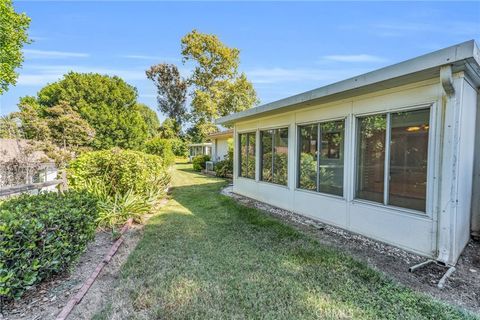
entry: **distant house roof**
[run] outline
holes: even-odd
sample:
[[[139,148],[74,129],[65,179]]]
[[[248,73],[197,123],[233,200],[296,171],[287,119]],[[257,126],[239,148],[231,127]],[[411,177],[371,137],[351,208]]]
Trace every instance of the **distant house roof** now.
[[[23,162],[38,163],[53,163],[54,161],[47,156],[43,151],[35,150],[29,140],[21,139],[0,139],[0,162],[8,162],[16,159]]]
[[[206,143],[196,143],[188,144],[188,147],[192,147],[205,146],[212,146],[212,143],[208,143],[204,142]]]
[[[264,116],[303,107],[349,98],[354,96],[391,88],[440,76],[440,67],[451,64],[453,72],[464,71],[469,75],[476,85],[480,85],[480,52],[475,40],[471,40],[395,64],[370,72],[338,82],[263,105],[219,118],[217,124],[230,124],[240,121],[252,119],[258,116]]]
[[[222,131],[214,133],[211,134],[207,136],[207,139],[224,138],[229,138],[233,137],[233,129],[229,129],[229,130]]]

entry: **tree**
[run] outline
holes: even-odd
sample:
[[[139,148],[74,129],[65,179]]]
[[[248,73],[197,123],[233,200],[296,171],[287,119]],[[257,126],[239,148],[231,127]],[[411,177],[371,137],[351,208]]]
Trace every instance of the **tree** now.
[[[161,138],[166,139],[171,139],[180,138],[181,136],[181,128],[179,124],[173,119],[169,118],[166,118],[162,124],[159,129],[159,134]]]
[[[157,65],[151,66],[149,70],[146,71],[147,78],[153,81],[157,89],[157,98],[159,110],[169,118],[173,119],[180,125],[186,120],[187,112],[185,101],[186,103],[187,85],[187,81],[182,78],[178,69],[175,65],[162,63]]]
[[[78,147],[83,147],[88,146],[95,136],[95,130],[76,112],[73,109],[68,103],[62,101],[58,105],[45,109],[47,124],[50,130],[51,138],[56,145],[66,149],[75,149]]]
[[[19,126],[18,120],[20,120],[15,117],[15,114],[8,114],[10,115],[1,116],[0,119],[0,138],[5,139],[19,139],[21,136],[21,132]]]
[[[27,31],[30,24],[30,18],[24,13],[16,13],[11,0],[1,0],[0,3],[0,95],[8,90],[9,85],[15,85],[19,74],[14,70],[22,65],[24,58],[22,51],[23,45],[29,42]]]
[[[21,122],[21,129],[25,137],[25,138],[40,141],[49,141],[51,137],[51,133],[47,123],[43,116],[42,107],[38,103],[35,97],[27,96],[20,99],[18,106],[20,110],[17,115]]]
[[[258,102],[253,85],[247,79],[244,73],[238,74],[239,58],[240,51],[235,48],[230,48],[225,45],[214,35],[201,33],[195,30],[181,38],[183,62],[191,60],[196,64],[189,83],[195,87],[192,94],[192,115],[195,122],[195,128],[191,131],[203,137],[212,130],[213,121],[222,116],[248,109]]]
[[[158,134],[158,131],[160,127],[160,122],[157,115],[155,111],[151,109],[146,105],[145,104],[137,103],[136,106],[137,111],[139,112],[142,117],[142,118],[146,125],[146,127],[148,138],[151,138]]]
[[[139,148],[148,137],[147,126],[137,107],[137,93],[136,89],[117,76],[110,76],[91,73],[80,73],[70,72],[60,81],[50,84],[40,90],[34,102],[39,105],[40,117],[45,117],[46,110],[65,102],[76,112],[92,127],[96,134],[89,146],[97,149],[106,149],[116,146],[124,148]]]

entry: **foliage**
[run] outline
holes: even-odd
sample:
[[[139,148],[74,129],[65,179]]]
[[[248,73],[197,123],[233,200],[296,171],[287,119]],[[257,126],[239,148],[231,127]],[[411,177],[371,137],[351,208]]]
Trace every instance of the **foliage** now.
[[[0,116],[0,138],[3,139],[17,139],[21,138],[21,133],[18,122],[16,121],[18,120],[15,116],[15,114],[8,114],[10,115]]]
[[[197,171],[201,171],[201,170],[206,168],[206,162],[211,160],[209,155],[196,155],[192,160],[193,170]]]
[[[232,113],[248,109],[258,102],[253,86],[247,79],[244,73],[238,74],[240,50],[228,47],[220,41],[216,35],[203,33],[194,30],[181,38],[183,61],[192,61],[196,64],[189,82],[193,86],[192,99],[192,115],[196,129],[192,133],[198,134],[200,140],[208,134],[211,126],[216,118]]]
[[[82,154],[76,159],[70,162],[68,170],[68,181],[70,186],[75,189],[90,189],[105,188],[104,192],[113,198],[117,194],[124,195],[131,190],[136,194],[143,195],[147,195],[157,189],[163,192],[167,187],[170,181],[170,176],[165,167],[161,158],[155,155],[151,155],[138,151],[125,150],[115,148],[108,150],[87,152]]]
[[[229,139],[228,144],[228,152],[225,156],[224,160],[219,161],[215,164],[215,168],[216,174],[219,177],[228,178],[229,176],[230,178],[233,173],[233,164],[234,156],[233,143],[233,139]],[[255,165],[255,161],[253,161],[253,168]]]
[[[147,141],[144,146],[144,150],[146,153],[159,156],[162,160],[163,164],[167,167],[172,165],[175,161],[175,155],[172,148],[172,142],[169,140],[156,137]]]
[[[30,18],[24,13],[16,13],[11,0],[2,0],[0,3],[0,95],[8,90],[9,85],[15,85],[19,74],[14,70],[21,66],[24,60],[24,56],[22,51],[23,45],[29,43],[27,31],[30,24]]]
[[[124,148],[139,148],[148,137],[148,127],[136,103],[137,93],[136,89],[117,76],[112,77],[93,73],[80,73],[70,72],[59,81],[48,85],[41,89],[36,97],[24,97],[20,103],[21,114],[26,112],[27,116],[21,116],[27,138],[41,140],[48,139],[48,135],[44,135],[44,130],[38,130],[38,126],[33,125],[38,119],[48,118],[48,109],[60,105],[65,101],[95,132],[95,136],[88,146],[98,149],[106,149],[116,146]],[[81,145],[78,140],[75,145]]]
[[[153,81],[157,89],[157,101],[159,110],[169,118],[173,119],[176,122],[181,125],[187,118],[186,100],[187,88],[187,81],[182,78],[176,65],[163,63],[149,67],[151,68],[146,71],[147,78]]]
[[[188,139],[195,143],[199,143],[204,142],[205,138],[209,135],[213,133],[215,133],[219,131],[217,126],[212,122],[207,121],[204,119],[198,119],[193,126],[188,129],[187,131],[187,135]]]
[[[188,145],[184,140],[180,139],[170,139],[172,146],[172,150],[175,156],[178,157],[184,158],[188,157],[188,154],[189,150]]]
[[[157,115],[155,111],[151,109],[146,105],[145,104],[137,103],[135,106],[136,110],[138,111],[146,125],[147,137],[150,138],[154,137],[158,132],[160,126],[160,122]]]
[[[173,139],[177,138],[181,136],[181,128],[180,124],[173,119],[171,118],[166,118],[162,124],[159,129],[159,135],[161,138],[168,139]]]
[[[273,166],[273,173],[272,170],[272,152],[262,154],[262,160],[265,165],[262,166],[262,180],[271,182],[283,185],[287,185],[288,179],[288,155],[285,153],[274,153]]]
[[[0,204],[0,297],[17,298],[29,287],[52,275],[66,270],[85,248],[87,243],[93,238],[96,227],[97,209],[96,200],[91,196],[82,192],[69,191],[64,194],[48,193],[37,195],[23,195],[4,202]]]
[[[228,319],[370,319],[479,319],[476,315],[438,301],[430,296],[416,292],[399,284],[367,264],[352,257],[343,248],[319,242],[324,236],[285,220],[285,222],[250,205],[246,206],[218,192],[227,184],[220,179],[196,175],[184,164],[174,174],[174,187],[171,194],[172,200],[148,221],[142,238],[122,268],[119,280],[109,294],[103,311],[94,319],[125,319],[136,318],[140,308],[144,319],[190,319],[205,318]]]
[[[51,137],[50,129],[49,129],[47,121],[43,117],[42,113],[42,108],[38,102],[35,97],[27,96],[20,99],[18,106],[21,111],[16,114],[21,121],[21,129],[25,138],[34,140],[39,141],[49,141]]]

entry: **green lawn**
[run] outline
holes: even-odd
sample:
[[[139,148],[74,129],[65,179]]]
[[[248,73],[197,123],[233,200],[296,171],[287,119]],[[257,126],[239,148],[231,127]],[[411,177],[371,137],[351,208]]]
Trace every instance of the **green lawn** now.
[[[410,290],[389,280],[377,272],[334,249],[325,247],[301,232],[252,208],[246,208],[218,192],[226,183],[222,180],[204,176],[191,172],[188,165],[178,165],[174,175],[174,188],[171,200],[147,224],[143,238],[122,268],[122,272],[104,310],[97,315],[96,319],[261,319],[475,319],[474,316]]]

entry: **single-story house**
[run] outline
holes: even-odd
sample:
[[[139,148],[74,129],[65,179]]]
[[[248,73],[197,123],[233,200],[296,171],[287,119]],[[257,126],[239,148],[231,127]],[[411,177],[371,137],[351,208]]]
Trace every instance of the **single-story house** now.
[[[479,108],[480,64],[479,48],[472,40],[329,85],[221,118],[217,123],[234,126],[234,192],[340,227],[436,260],[447,265],[454,265],[469,240],[471,232],[478,232],[480,228],[480,116]]]
[[[24,184],[38,183],[52,181],[57,179],[58,169],[54,161],[50,158],[42,151],[35,149],[32,141],[21,139],[0,139],[0,187],[6,187]],[[55,186],[43,187],[41,191],[55,190]]]
[[[195,156],[202,155],[207,155],[211,156],[212,152],[212,143],[204,142],[206,143],[193,143],[188,145],[189,149],[189,160],[192,161],[192,160]]]
[[[211,134],[206,138],[212,142],[212,151],[211,160],[214,162],[220,161],[225,159],[228,154],[229,148],[229,144],[231,144],[233,139],[233,128],[228,130],[222,131]]]

